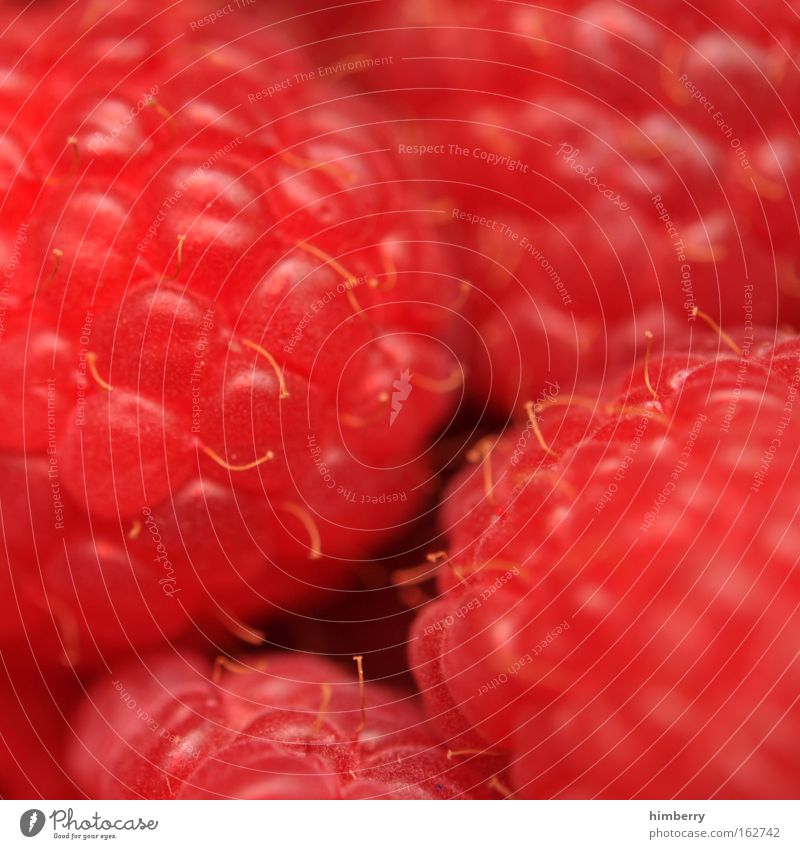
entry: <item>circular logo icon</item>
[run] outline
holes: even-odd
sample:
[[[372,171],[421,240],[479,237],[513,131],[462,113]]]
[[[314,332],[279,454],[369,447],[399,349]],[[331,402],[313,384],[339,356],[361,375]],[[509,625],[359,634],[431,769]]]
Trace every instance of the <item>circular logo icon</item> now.
[[[45,815],[40,809],[31,809],[24,812],[20,818],[20,829],[23,835],[30,837],[38,835],[44,827],[45,821]]]

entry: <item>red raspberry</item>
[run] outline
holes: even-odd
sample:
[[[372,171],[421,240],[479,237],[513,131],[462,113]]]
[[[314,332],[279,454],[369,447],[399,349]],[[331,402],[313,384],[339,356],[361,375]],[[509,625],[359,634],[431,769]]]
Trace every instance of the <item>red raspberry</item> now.
[[[543,397],[529,406],[531,422],[483,445],[478,464],[463,471],[450,485],[442,512],[450,536],[449,562],[440,573],[441,599],[422,612],[411,634],[411,662],[429,711],[449,745],[507,749],[511,755],[514,792],[527,797],[627,798],[796,797],[800,789],[797,755],[800,619],[795,482],[800,466],[800,338],[775,339],[750,327],[733,339],[722,333],[725,350],[709,350],[709,337],[684,349],[664,350],[640,363],[608,403],[583,396]]]
[[[461,393],[462,369],[454,352],[461,284],[447,275],[434,237],[416,211],[420,205],[387,141],[380,114],[326,80],[306,81],[314,63],[271,30],[250,32],[245,14],[208,18],[217,7],[189,0],[171,8],[131,0],[107,11],[94,6],[81,17],[54,4],[5,28],[0,115],[6,117],[0,158],[3,374],[0,396],[7,418],[0,439],[0,495],[8,541],[0,580],[3,599],[19,598],[27,630],[55,655],[60,641],[73,659],[156,642],[191,627],[294,607],[347,580],[353,560],[375,551],[426,503],[432,492],[428,440],[445,422]],[[20,638],[3,615],[0,639]],[[37,37],[51,25],[58,35]]]
[[[746,320],[796,322],[800,313],[798,278],[798,219],[794,203],[800,184],[796,115],[800,78],[791,57],[800,42],[800,22],[787,4],[679,3],[677,7],[652,0],[576,0],[568,3],[438,2],[371,2],[365,12],[322,43],[334,61],[363,57],[356,76],[398,113],[397,148],[414,161],[450,225],[443,233],[459,246],[464,277],[473,285],[472,314],[484,346],[473,346],[471,390],[479,400],[487,396],[503,410],[517,409],[552,379],[567,390],[594,378],[625,356],[640,331],[630,329],[651,307],[684,320],[696,305],[730,326]],[[659,317],[650,327],[668,329],[671,320]]]
[[[149,659],[146,666],[129,666],[95,683],[76,715],[77,740],[68,757],[76,783],[92,798],[399,799],[493,798],[503,783],[497,774],[503,763],[494,757],[448,751],[436,745],[415,702],[405,693],[375,683],[361,684],[330,661],[306,655],[260,655],[235,663],[223,658],[213,667],[199,656],[159,655]]]

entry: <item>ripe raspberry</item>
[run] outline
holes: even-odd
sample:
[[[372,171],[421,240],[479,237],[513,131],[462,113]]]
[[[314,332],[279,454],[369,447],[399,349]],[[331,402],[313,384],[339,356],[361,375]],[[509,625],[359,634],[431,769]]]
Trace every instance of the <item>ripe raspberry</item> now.
[[[160,655],[150,658],[145,666],[129,666],[96,683],[76,714],[77,739],[68,756],[75,782],[92,798],[141,798],[350,799],[379,798],[408,799],[495,798],[494,786],[502,786],[497,758],[439,749],[425,726],[424,717],[408,694],[376,684],[361,685],[332,662],[311,656],[282,654],[254,656],[239,663],[228,661],[211,666],[198,655]]]
[[[0,334],[4,363],[0,397],[7,418],[0,439],[0,495],[8,544],[0,578],[3,599],[18,599],[27,628],[55,657],[61,644],[73,660],[159,641],[190,628],[206,634],[210,619],[228,622],[296,606],[347,581],[352,562],[384,544],[432,495],[428,440],[445,422],[461,393],[462,369],[453,350],[461,283],[450,278],[399,162],[389,149],[380,114],[326,79],[308,82],[312,61],[269,29],[250,33],[245,15],[208,19],[216,7],[188,0],[170,7],[133,1],[75,16],[54,3],[5,27],[0,111],[4,129],[0,151],[0,264],[4,269]],[[0,640],[20,638],[3,615]],[[58,35],[37,38],[49,26]],[[283,85],[280,101],[269,91]]]
[[[799,186],[796,125],[800,72],[790,58],[800,42],[800,18],[785,4],[679,3],[678,8],[649,0],[577,0],[567,3],[399,3],[383,0],[322,44],[333,58],[367,57],[356,69],[357,78],[395,108],[398,118],[398,150],[418,164],[418,173],[443,212],[444,238],[457,244],[464,276],[473,286],[471,315],[486,346],[474,345],[471,392],[505,410],[517,409],[552,379],[568,390],[600,376],[626,356],[641,330],[630,330],[650,307],[681,320],[697,305],[727,325],[742,324],[748,311],[756,322],[797,322],[800,310],[797,268],[798,218],[794,203]],[[658,315],[648,326],[666,331],[672,321]]]
[[[544,396],[530,406],[531,422],[483,445],[476,466],[464,470],[451,484],[442,511],[450,535],[449,562],[438,575],[442,597],[419,616],[410,641],[411,662],[430,713],[449,745],[508,749],[514,790],[525,797],[630,798],[795,798],[800,789],[797,755],[800,620],[795,483],[800,465],[800,426],[797,403],[800,384],[800,338],[778,339],[749,326],[734,339],[722,334],[726,350],[710,350],[712,336],[684,348],[665,349],[638,364],[607,403],[584,396]]]

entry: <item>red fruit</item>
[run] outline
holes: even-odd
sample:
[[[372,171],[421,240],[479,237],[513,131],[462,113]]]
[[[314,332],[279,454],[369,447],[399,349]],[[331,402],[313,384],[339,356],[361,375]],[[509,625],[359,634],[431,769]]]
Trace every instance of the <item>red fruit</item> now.
[[[296,75],[312,66],[307,56],[242,14],[199,25],[214,6],[187,0],[165,14],[160,4],[135,2],[59,18],[57,37],[37,38],[61,10],[56,3],[5,25],[0,115],[6,116],[0,155],[0,262],[3,266],[0,400],[7,416],[0,440],[0,499],[10,544],[3,554],[3,598],[20,597],[32,639],[57,659],[63,642],[72,661],[158,642],[187,629],[301,605],[348,580],[353,563],[393,537],[432,495],[429,440],[446,422],[461,393],[462,369],[454,350],[462,285],[447,274],[435,236],[418,214],[419,202],[386,138],[380,113],[325,80],[303,84]],[[19,629],[2,616],[0,641],[19,640]],[[278,100],[264,86],[289,79]]]
[[[69,779],[64,765],[63,752],[70,735],[67,719],[80,693],[78,682],[71,673],[37,667],[35,658],[25,646],[17,645],[12,653],[4,653],[0,670],[0,799],[49,799],[78,798],[79,792]]]
[[[511,754],[513,791],[526,797],[627,798],[795,798],[800,790],[797,755],[800,618],[795,481],[800,469],[800,425],[797,406],[800,377],[797,336],[778,341],[753,328],[718,340],[721,351],[709,350],[708,340],[650,355],[620,384],[624,391],[607,401],[582,396],[541,398],[526,429],[515,427],[480,450],[480,465],[465,470],[450,483],[442,512],[450,536],[449,561],[440,574],[441,599],[421,614],[412,632],[410,657],[429,712],[449,744],[506,749]]]
[[[211,665],[196,655],[159,655],[150,658],[145,666],[127,666],[96,682],[75,716],[77,739],[67,757],[76,783],[92,798],[157,798],[334,799],[390,798],[403,799],[492,798],[502,762],[492,756],[450,752],[436,745],[412,696],[372,682],[363,686],[330,661],[307,655],[263,655]]]
[[[474,289],[466,306],[479,337],[470,354],[471,394],[506,411],[516,409],[551,380],[569,392],[605,375],[609,366],[627,356],[638,331],[632,329],[647,308],[661,312],[653,331],[690,316],[695,305],[729,326],[745,321],[796,323],[800,314],[798,276],[797,155],[800,143],[793,117],[797,108],[798,72],[788,58],[800,38],[798,18],[786,5],[704,3],[700,12],[688,1],[675,7],[648,0],[633,5],[622,0],[575,0],[569,3],[438,3],[377,1],[317,45],[334,67],[337,60],[366,57],[353,75],[397,111],[397,151],[417,165],[418,180],[426,181],[432,205],[443,211],[444,237],[457,245],[456,258]],[[333,12],[304,17],[329,22]]]

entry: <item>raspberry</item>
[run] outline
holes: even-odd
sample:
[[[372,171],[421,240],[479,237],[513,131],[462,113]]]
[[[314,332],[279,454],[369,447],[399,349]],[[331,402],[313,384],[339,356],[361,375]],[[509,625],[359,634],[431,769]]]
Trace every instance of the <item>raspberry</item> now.
[[[797,571],[796,504],[792,494],[800,457],[797,399],[800,386],[800,340],[748,327],[732,336],[701,336],[691,344],[649,352],[608,400],[548,394],[528,405],[530,422],[484,444],[446,491],[442,520],[449,533],[449,561],[438,574],[442,597],[420,614],[410,638],[410,658],[428,710],[449,745],[507,750],[511,758],[512,790],[523,797],[622,798],[795,798],[800,789],[793,741],[799,732],[797,711],[800,590]]]
[[[436,745],[415,702],[406,693],[373,683],[363,685],[361,660],[358,656],[359,682],[322,657],[286,654],[259,655],[236,662],[223,658],[213,666],[197,655],[155,655],[143,666],[129,666],[95,683],[76,715],[77,740],[67,757],[76,782],[92,798],[401,799],[496,798],[495,786],[503,786],[497,757],[448,751]]]
[[[441,212],[445,239],[454,242],[464,277],[473,285],[470,314],[485,345],[473,345],[470,390],[479,402],[488,397],[501,411],[518,410],[551,379],[567,390],[584,387],[632,357],[640,331],[632,328],[648,309],[664,312],[648,325],[667,332],[674,320],[687,320],[695,305],[731,327],[749,318],[767,324],[796,322],[800,313],[797,282],[797,132],[793,118],[797,107],[798,71],[789,58],[800,40],[798,17],[784,4],[685,3],[676,8],[647,0],[632,4],[618,0],[526,4],[387,2],[370,3],[367,19],[347,20],[335,37],[321,41],[331,58],[367,56],[355,73],[398,113],[398,149],[414,160]],[[745,287],[756,286],[751,303]]]
[[[462,369],[455,351],[461,283],[449,276],[432,232],[417,214],[412,184],[389,149],[380,113],[332,82],[300,82],[313,67],[309,58],[270,29],[250,33],[245,15],[226,16],[207,24],[214,7],[190,0],[168,10],[155,3],[130,2],[63,17],[58,3],[21,16],[5,30],[0,115],[7,117],[0,153],[0,264],[5,269],[0,334],[5,367],[0,396],[7,417],[0,439],[0,494],[8,542],[0,577],[3,599],[19,598],[27,630],[46,652],[90,664],[100,654],[153,644],[190,629],[205,633],[219,619],[239,630],[241,619],[302,606],[348,581],[355,561],[381,548],[432,496],[429,439],[444,425],[461,394]],[[4,615],[0,639],[7,643],[20,635]],[[58,16],[57,37],[37,38]],[[279,101],[268,86],[289,80]]]

